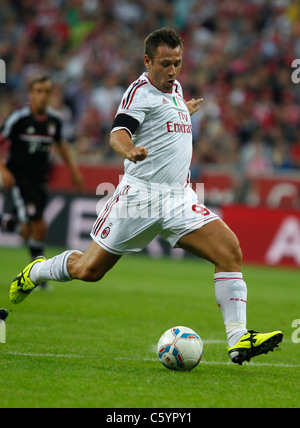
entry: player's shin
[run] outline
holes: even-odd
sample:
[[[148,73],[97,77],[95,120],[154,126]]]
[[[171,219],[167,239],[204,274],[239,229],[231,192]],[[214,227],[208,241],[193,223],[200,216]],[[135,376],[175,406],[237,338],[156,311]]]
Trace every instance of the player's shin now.
[[[247,292],[247,288],[241,272],[220,272],[214,275],[216,300],[221,310],[224,321],[227,337],[229,347],[235,345],[241,337],[241,336],[247,332],[246,325],[246,314]]]
[[[80,251],[74,250],[68,250],[59,255],[45,261],[35,264],[32,268],[30,272],[30,278],[33,283],[37,285],[45,281],[50,280],[54,280],[60,282],[64,282],[72,280],[67,268],[67,263],[69,256],[75,252],[81,253]]]

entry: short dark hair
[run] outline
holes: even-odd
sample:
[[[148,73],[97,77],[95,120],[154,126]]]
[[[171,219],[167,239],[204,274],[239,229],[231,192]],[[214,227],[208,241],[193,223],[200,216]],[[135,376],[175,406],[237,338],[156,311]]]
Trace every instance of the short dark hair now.
[[[151,60],[153,60],[155,52],[158,47],[162,45],[166,45],[171,48],[176,49],[179,45],[183,50],[183,41],[181,37],[177,32],[177,31],[172,28],[165,27],[160,29],[156,30],[147,36],[144,43],[144,52],[148,55]]]
[[[28,84],[28,89],[29,91],[33,90],[35,84],[43,82],[48,81],[52,82],[52,78],[47,73],[43,72],[30,78]]]

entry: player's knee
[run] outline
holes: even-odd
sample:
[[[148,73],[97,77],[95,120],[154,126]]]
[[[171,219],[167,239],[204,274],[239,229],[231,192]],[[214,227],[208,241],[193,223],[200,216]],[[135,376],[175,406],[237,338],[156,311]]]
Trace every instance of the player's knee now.
[[[41,241],[45,240],[47,235],[48,229],[47,225],[44,219],[41,219],[37,220],[32,220],[30,223],[30,234],[32,238],[37,240]]]
[[[242,252],[238,239],[236,239],[236,241],[232,246],[230,254],[230,262],[232,263],[240,269],[241,267],[243,257]]]
[[[241,269],[243,255],[242,257],[242,251],[238,241],[237,244],[232,246],[228,255],[228,258],[227,263],[228,267],[226,271],[240,271]]]
[[[28,239],[30,235],[30,231],[29,224],[22,224],[20,228],[19,232],[22,238],[24,238],[26,240]]]
[[[237,272],[241,270],[242,261],[243,257],[242,252],[239,241],[236,235],[232,234],[231,239],[224,243],[222,250],[220,252],[220,256],[217,261],[216,265],[218,265],[219,269],[225,272],[230,271],[235,271]]]

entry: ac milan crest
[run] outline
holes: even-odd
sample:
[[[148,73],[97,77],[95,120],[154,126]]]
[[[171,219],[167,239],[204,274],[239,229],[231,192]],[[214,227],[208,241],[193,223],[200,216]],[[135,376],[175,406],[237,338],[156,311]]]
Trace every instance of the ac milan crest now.
[[[109,235],[110,231],[110,227],[106,227],[102,232],[101,234],[101,238],[104,239]]]

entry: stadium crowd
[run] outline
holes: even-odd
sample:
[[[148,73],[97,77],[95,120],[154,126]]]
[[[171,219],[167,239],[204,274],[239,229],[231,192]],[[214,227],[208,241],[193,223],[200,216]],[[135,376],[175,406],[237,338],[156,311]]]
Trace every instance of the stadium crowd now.
[[[1,85],[0,122],[15,108],[26,101],[26,83],[30,75],[47,70],[56,83],[53,105],[63,116],[65,138],[72,144],[79,162],[96,163],[114,161],[115,157],[108,144],[108,135],[117,106],[126,87],[144,71],[143,58],[143,39],[154,29],[165,26],[171,26],[179,30],[184,40],[184,62],[180,77],[186,99],[202,97],[205,101],[199,114],[193,116],[194,151],[193,174],[200,174],[202,167],[208,165],[227,167],[242,173],[253,174],[284,170],[294,170],[300,167],[300,85],[292,81],[293,60],[300,57],[300,0],[62,0],[2,0],[0,19],[0,56],[7,64],[6,85]]]

